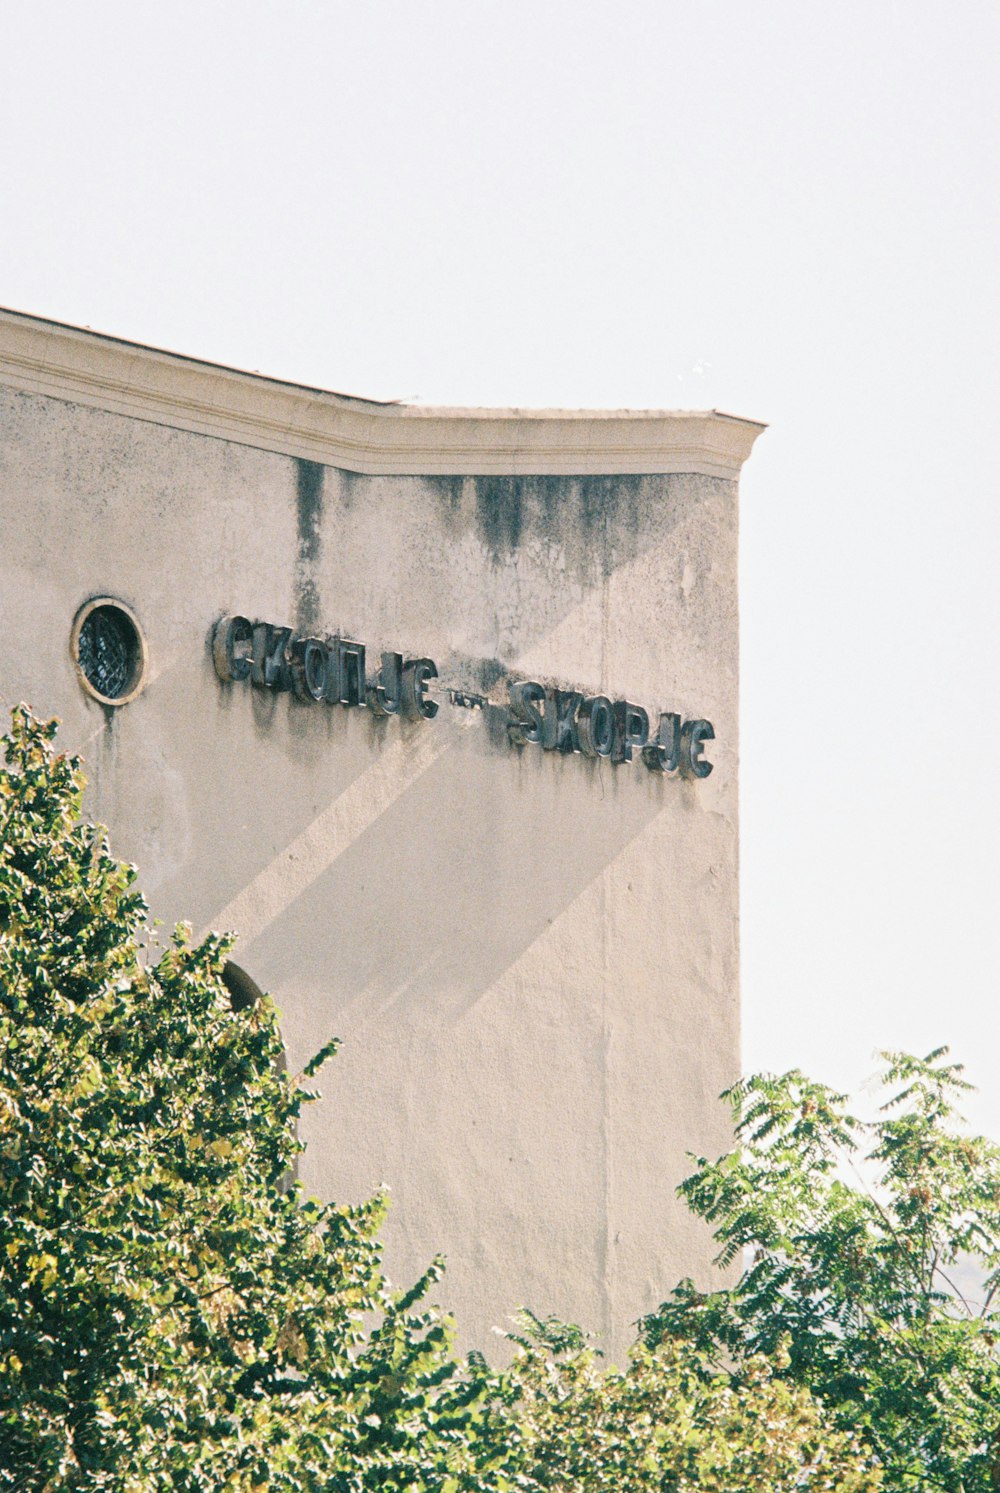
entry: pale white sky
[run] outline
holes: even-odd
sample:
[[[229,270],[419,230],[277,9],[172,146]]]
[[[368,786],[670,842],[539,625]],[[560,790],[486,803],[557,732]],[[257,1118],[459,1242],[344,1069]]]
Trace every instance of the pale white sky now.
[[[1000,228],[1000,4],[995,0],[615,0],[352,0],[66,0],[0,4],[0,303],[197,355],[354,393],[445,403],[723,408],[770,421],[743,479],[743,961],[746,1066],[801,1066],[837,1084],[868,1076],[874,1047],[951,1045],[982,1087],[972,1118],[1000,1135],[1000,816],[997,585],[1000,557],[997,463]]]

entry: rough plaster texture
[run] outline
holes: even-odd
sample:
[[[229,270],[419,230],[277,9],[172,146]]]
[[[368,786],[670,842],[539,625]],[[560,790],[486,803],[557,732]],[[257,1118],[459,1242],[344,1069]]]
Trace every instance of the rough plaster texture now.
[[[88,758],[91,811],[110,825],[116,851],[137,862],[156,916],[238,930],[237,961],[279,1001],[293,1071],[334,1032],[344,1043],[305,1119],[304,1182],[320,1195],[359,1199],[384,1182],[392,1190],[387,1269],[403,1285],[443,1249],[449,1265],[439,1298],[458,1313],[464,1344],[491,1347],[490,1329],[521,1303],[583,1322],[620,1356],[634,1320],[682,1275],[709,1276],[710,1242],[673,1196],[690,1151],[716,1153],[727,1145],[727,1119],[715,1096],[738,1073],[736,481],[706,475],[421,477],[363,475],[40,395],[0,389],[0,503],[4,517],[1,695],[63,718],[63,741]],[[500,713],[442,707],[434,722],[412,723],[219,683],[210,660],[211,629],[226,611],[359,638],[369,646],[434,657],[446,682],[501,698],[505,676],[539,679],[713,720],[712,776],[696,782],[508,745]],[[105,710],[81,690],[67,646],[73,614],[89,596],[104,593],[126,600],[142,620],[152,661],[145,690],[121,711]]]

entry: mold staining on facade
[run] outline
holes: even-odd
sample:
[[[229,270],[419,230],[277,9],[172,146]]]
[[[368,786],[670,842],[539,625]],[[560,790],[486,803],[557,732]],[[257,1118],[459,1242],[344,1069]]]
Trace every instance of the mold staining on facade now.
[[[116,853],[135,861],[157,917],[236,930],[240,990],[263,987],[277,998],[293,1071],[335,1033],[343,1044],[304,1120],[303,1183],[318,1194],[356,1200],[388,1184],[387,1270],[405,1282],[441,1250],[449,1260],[439,1297],[457,1313],[465,1344],[483,1344],[520,1304],[580,1322],[620,1354],[635,1322],[682,1275],[710,1279],[711,1241],[673,1196],[689,1153],[725,1149],[728,1119],[714,1096],[738,1074],[736,533],[738,474],[761,426],[713,413],[444,410],[381,405],[253,376],[14,313],[0,313],[0,495],[6,519],[0,604],[8,638],[2,694],[63,718],[63,742],[89,759],[91,813],[110,825]]]

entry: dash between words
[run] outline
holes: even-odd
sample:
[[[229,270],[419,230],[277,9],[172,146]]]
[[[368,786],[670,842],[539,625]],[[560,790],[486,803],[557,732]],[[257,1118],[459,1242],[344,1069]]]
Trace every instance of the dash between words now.
[[[345,637],[300,637],[291,628],[230,614],[218,622],[213,636],[213,656],[217,674],[224,682],[244,682],[260,688],[288,692],[304,701],[370,709],[377,716],[429,721],[437,715],[440,704],[428,694],[432,681],[440,678],[435,662],[428,657],[408,658],[398,652],[382,651],[379,670],[369,677],[364,644]],[[534,743],[544,750],[627,763],[638,757],[651,771],[704,779],[712,772],[712,763],[704,758],[704,744],[716,738],[710,720],[686,720],[676,712],[661,712],[653,734],[648,711],[634,702],[550,687],[533,680],[508,683],[507,738],[518,748]],[[458,690],[447,691],[453,705],[484,708],[491,703],[485,697]]]

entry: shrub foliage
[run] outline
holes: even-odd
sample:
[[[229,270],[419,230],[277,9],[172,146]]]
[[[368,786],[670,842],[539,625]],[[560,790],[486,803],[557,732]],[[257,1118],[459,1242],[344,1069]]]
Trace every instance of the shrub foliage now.
[[[297,1116],[331,1044],[295,1079],[283,1072],[276,1012],[267,998],[236,1014],[220,977],[231,941],[214,934],[197,943],[182,926],[164,949],[151,940],[134,868],[112,858],[104,834],[81,817],[81,764],[53,748],[54,728],[19,707],[4,743],[6,770],[0,771],[0,1488],[36,1493],[206,1493],[210,1490],[434,1490],[439,1493],[563,1490],[833,1490],[866,1493],[880,1481],[848,1431],[833,1430],[820,1403],[782,1377],[753,1355],[738,1379],[716,1370],[700,1352],[662,1337],[638,1348],[623,1372],[604,1370],[577,1331],[524,1314],[507,1369],[453,1353],[451,1320],[424,1304],[441,1262],[403,1294],[391,1292],[381,1272],[378,1232],[385,1199],[350,1208],[305,1197],[293,1181]]]

